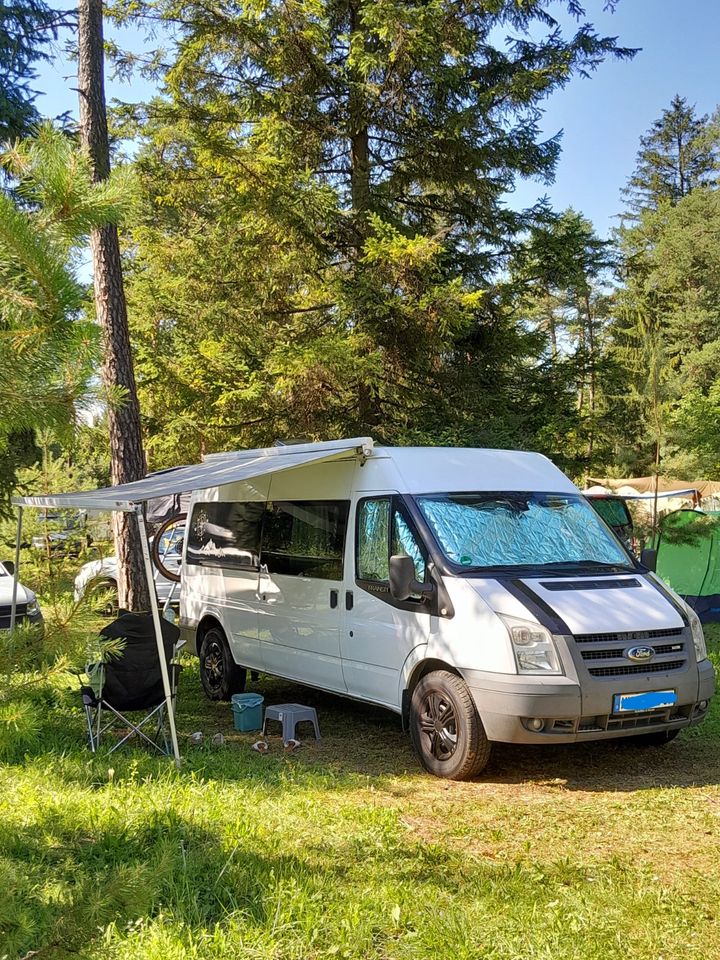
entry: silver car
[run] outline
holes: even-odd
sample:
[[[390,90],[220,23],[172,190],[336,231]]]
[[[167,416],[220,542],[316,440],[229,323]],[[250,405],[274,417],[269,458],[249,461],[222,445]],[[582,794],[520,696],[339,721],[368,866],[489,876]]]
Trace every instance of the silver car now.
[[[117,557],[113,555],[86,563],[81,568],[74,582],[74,595],[76,601],[80,601],[90,589],[104,600],[106,613],[112,614],[117,607],[118,565]],[[176,526],[162,535],[158,550],[163,562],[169,571],[179,573],[185,527]],[[171,605],[179,602],[179,593],[178,584],[164,577],[156,568],[154,574],[156,591],[159,603],[164,604],[170,596]]]
[[[13,587],[13,578],[14,566],[12,562],[0,563],[0,630],[6,630],[10,628]],[[17,594],[16,623],[43,624],[43,618],[36,595],[28,588],[18,583]]]

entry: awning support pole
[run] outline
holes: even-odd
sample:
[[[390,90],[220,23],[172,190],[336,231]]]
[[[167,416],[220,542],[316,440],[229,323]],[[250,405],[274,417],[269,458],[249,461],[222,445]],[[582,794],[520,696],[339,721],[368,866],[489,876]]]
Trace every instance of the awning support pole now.
[[[176,729],[174,709],[162,635],[161,624],[147,534],[142,505],[136,505],[135,510],[140,537],[152,613],[165,696],[172,743],[176,767],[180,769],[181,761]]]
[[[18,515],[16,535],[15,554],[11,607],[10,626],[10,631],[14,630],[16,622],[17,594],[19,579],[20,553],[20,548],[22,537],[23,507],[18,505]]]

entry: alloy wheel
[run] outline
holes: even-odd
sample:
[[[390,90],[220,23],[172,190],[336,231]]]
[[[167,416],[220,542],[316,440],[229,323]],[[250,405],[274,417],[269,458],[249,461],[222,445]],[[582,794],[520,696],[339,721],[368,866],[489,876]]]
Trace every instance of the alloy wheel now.
[[[455,753],[458,741],[457,720],[454,706],[450,699],[438,692],[433,691],[427,694],[423,700],[419,718],[420,731],[429,753],[439,761],[449,760]]]

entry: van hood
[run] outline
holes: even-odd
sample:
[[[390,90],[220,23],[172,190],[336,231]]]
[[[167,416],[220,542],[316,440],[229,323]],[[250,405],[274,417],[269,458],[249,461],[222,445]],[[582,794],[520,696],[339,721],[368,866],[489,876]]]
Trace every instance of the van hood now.
[[[0,605],[4,606],[8,606],[12,604],[13,582],[12,576],[0,576]],[[19,583],[17,591],[17,604],[26,604],[32,595],[29,590]]]
[[[527,619],[529,615],[555,632],[578,634],[642,631],[682,627],[684,623],[677,609],[662,589],[645,574],[634,572],[632,574],[592,576],[470,579],[470,584],[494,612]]]

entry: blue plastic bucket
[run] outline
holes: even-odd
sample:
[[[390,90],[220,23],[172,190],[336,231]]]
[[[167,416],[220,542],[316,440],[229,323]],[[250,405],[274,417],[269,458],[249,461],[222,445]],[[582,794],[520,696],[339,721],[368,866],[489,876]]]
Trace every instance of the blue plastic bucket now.
[[[256,693],[241,693],[232,695],[231,702],[235,729],[243,732],[256,731],[262,729],[262,706],[264,702],[264,697]]]

